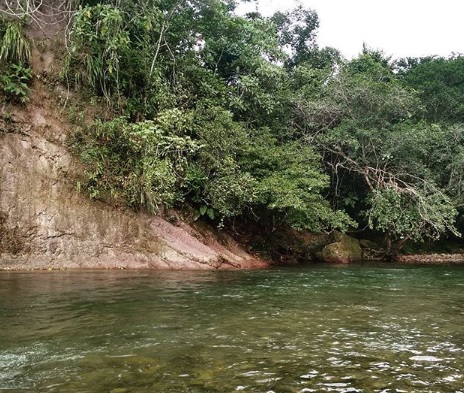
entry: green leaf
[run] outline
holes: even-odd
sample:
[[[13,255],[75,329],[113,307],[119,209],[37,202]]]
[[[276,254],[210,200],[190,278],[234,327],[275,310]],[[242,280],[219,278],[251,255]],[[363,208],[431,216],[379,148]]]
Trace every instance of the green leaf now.
[[[215,216],[215,213],[213,208],[208,208],[207,210],[207,214],[210,219],[213,220],[214,220]]]

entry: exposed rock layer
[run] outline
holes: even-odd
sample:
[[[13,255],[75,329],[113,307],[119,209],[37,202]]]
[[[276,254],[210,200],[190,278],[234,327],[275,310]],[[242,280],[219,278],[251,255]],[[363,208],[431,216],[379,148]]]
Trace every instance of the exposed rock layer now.
[[[195,229],[179,220],[172,224],[162,218],[122,210],[92,200],[77,191],[76,184],[79,167],[67,150],[65,143],[68,126],[62,115],[52,108],[46,92],[37,81],[31,102],[26,108],[0,107],[0,269],[100,268],[208,269],[219,268],[247,268],[268,266],[265,262],[254,258],[243,250],[231,239],[224,235],[219,236],[213,229]]]

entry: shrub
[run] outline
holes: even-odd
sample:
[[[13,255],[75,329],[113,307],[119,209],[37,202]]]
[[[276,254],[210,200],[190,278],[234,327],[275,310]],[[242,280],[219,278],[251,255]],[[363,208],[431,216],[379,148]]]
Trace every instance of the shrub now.
[[[23,66],[19,64],[12,64],[5,72],[0,74],[0,90],[6,95],[8,99],[14,102],[19,102],[24,103],[28,101],[28,96],[30,89],[28,85],[32,78],[32,72],[30,68]]]

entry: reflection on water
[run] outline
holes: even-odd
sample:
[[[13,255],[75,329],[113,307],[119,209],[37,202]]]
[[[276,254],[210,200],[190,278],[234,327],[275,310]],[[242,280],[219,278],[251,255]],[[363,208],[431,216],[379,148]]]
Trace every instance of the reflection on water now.
[[[342,268],[326,266],[302,269],[216,272],[90,272],[0,273],[0,391],[100,392],[317,392],[464,392],[464,269],[460,267],[406,268],[349,266]]]

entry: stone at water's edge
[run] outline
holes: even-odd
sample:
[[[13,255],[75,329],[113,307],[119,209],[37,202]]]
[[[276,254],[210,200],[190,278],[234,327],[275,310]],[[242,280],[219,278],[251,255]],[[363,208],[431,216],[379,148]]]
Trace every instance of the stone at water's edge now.
[[[358,240],[345,234],[334,232],[334,238],[336,241],[324,247],[324,248],[320,254],[320,258],[325,262],[332,263],[345,263],[354,262],[362,260],[362,252],[360,244]]]

